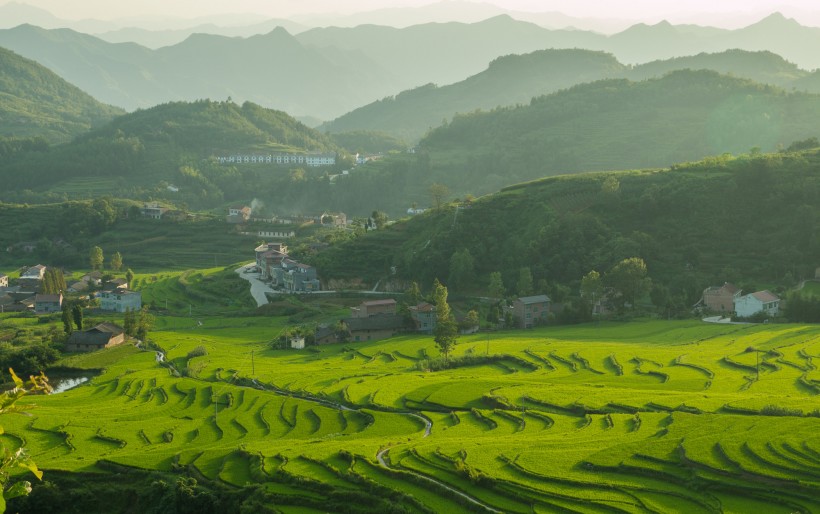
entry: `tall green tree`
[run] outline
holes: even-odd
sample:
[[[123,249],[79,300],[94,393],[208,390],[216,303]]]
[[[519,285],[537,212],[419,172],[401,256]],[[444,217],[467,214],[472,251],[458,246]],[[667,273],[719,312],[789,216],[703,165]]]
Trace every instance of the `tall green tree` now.
[[[137,338],[143,341],[147,339],[148,332],[153,328],[154,321],[154,317],[150,313],[147,306],[143,306],[140,311],[139,316],[137,322]]]
[[[422,295],[419,287],[417,282],[413,281],[405,292],[404,295],[405,300],[408,305],[418,305],[422,299]]]
[[[81,305],[75,304],[72,309],[72,317],[76,326],[77,330],[83,330],[83,310]]]
[[[519,276],[517,284],[517,292],[519,296],[528,296],[533,294],[533,277],[531,271],[529,267],[523,267],[519,269]]]
[[[636,257],[632,257],[621,261],[617,264],[605,275],[604,280],[605,284],[614,289],[617,294],[613,300],[616,306],[622,311],[629,305],[634,306],[637,299],[647,293],[651,287],[651,280],[647,275],[647,267],[643,259]]]
[[[123,325],[124,332],[129,336],[134,337],[136,336],[136,331],[137,323],[136,316],[133,310],[129,308],[124,314]]]
[[[133,287],[132,284],[134,278],[134,274],[132,270],[130,268],[126,270],[125,277],[129,288]]]
[[[488,293],[492,298],[503,299],[506,295],[506,289],[503,282],[502,276],[500,272],[496,271],[497,272],[491,272],[489,276]]]
[[[94,246],[90,251],[89,257],[89,261],[90,265],[93,270],[97,270],[102,269],[103,264],[104,260],[103,251],[100,247]]]
[[[474,274],[475,264],[474,259],[468,249],[465,248],[453,253],[450,260],[449,273],[449,284],[457,290],[462,290],[469,286],[474,278]]]
[[[64,302],[62,306],[61,319],[64,327],[64,331],[66,335],[70,335],[73,331],[73,321],[70,308],[68,302]]]
[[[581,297],[590,301],[593,302],[600,298],[603,290],[603,283],[600,274],[596,270],[592,270],[584,276],[581,281]]]
[[[457,325],[454,319],[449,305],[447,301],[448,295],[448,289],[435,278],[433,289],[433,297],[436,308],[436,325],[434,329],[434,340],[437,347],[441,354],[444,358],[446,363],[449,363],[449,355],[457,341]]]
[[[112,256],[109,262],[109,266],[111,270],[116,271],[120,271],[123,265],[123,261],[120,252],[116,251]]]

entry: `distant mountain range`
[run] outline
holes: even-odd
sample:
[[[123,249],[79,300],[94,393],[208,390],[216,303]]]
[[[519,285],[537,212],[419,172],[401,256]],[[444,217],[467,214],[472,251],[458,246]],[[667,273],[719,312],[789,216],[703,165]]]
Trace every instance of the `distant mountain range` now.
[[[100,100],[130,110],[150,107],[167,101],[232,98],[238,102],[250,101],[298,115],[311,115],[321,118],[339,115],[357,106],[396,90],[398,82],[362,55],[331,48],[320,50],[306,47],[280,27],[264,35],[242,38],[197,34],[176,45],[153,50],[131,43],[114,44],[67,29],[47,30],[27,25],[0,31],[0,45],[39,62]]]
[[[64,142],[110,121],[125,112],[117,108],[102,104],[76,87],[70,84],[43,66],[33,61],[22,57],[10,51],[0,48],[0,136],[25,138],[35,136],[43,137],[50,143]]]
[[[637,25],[612,36],[580,30],[550,30],[528,22],[517,21],[506,15],[475,23],[429,23],[401,29],[363,24],[353,28],[314,28],[293,36],[281,27],[263,35],[241,38],[195,34],[180,43],[154,50],[131,43],[114,44],[66,29],[47,30],[25,25],[0,31],[0,45],[37,61],[100,100],[130,110],[147,107],[170,100],[193,100],[201,98],[247,100],[294,114],[328,120],[389,95],[425,84],[451,84],[486,70],[488,63],[501,56],[554,48],[582,48],[612,53],[621,63],[638,63],[730,49],[769,50],[805,69],[820,68],[820,28],[805,27],[777,13],[747,28],[732,30],[664,24]]]
[[[405,91],[395,96],[382,99],[357,109],[321,126],[321,130],[335,133],[362,130],[375,130],[401,138],[412,144],[422,137],[427,131],[442,124],[443,120],[450,120],[457,113],[468,113],[478,109],[489,110],[496,107],[527,103],[533,98],[575,85],[607,78],[626,78],[637,80],[659,77],[674,70],[691,69],[708,69],[790,89],[795,88],[820,93],[820,82],[810,73],[770,52],[753,52],[736,50],[656,61],[637,66],[623,65],[614,56],[601,52],[575,49],[571,50],[543,50],[523,55],[512,55],[495,59],[485,71],[454,84],[438,87],[432,84]]]

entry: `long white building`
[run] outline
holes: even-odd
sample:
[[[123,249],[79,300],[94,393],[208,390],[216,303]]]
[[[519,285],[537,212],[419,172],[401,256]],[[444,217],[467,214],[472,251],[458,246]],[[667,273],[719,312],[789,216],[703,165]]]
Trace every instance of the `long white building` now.
[[[336,161],[336,154],[328,153],[294,154],[282,153],[284,154],[237,154],[217,157],[220,164],[275,164],[279,165],[300,164],[312,167],[329,166],[335,165]]]

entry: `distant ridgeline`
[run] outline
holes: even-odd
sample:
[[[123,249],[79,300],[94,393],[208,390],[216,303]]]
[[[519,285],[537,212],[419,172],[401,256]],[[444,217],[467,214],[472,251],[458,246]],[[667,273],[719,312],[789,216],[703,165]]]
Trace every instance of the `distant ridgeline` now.
[[[302,164],[313,167],[328,166],[336,165],[336,157],[335,153],[313,153],[307,154],[280,153],[276,154],[237,154],[217,157],[219,164],[275,164],[279,165]]]

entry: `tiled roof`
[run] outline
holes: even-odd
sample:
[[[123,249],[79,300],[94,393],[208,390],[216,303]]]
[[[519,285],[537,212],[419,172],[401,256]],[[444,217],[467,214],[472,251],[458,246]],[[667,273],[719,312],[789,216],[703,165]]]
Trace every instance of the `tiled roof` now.
[[[775,295],[767,290],[762,290],[764,291],[759,291],[751,294],[757,299],[762,302],[766,303],[780,300],[780,298]]]
[[[46,294],[37,294],[35,297],[35,302],[48,302],[53,303],[60,302],[62,295]]]
[[[517,300],[526,305],[538,303],[550,302],[549,296],[544,295],[537,295],[535,296],[521,297]]]
[[[362,305],[367,306],[394,305],[397,303],[394,299],[382,299],[384,300],[379,300],[367,301],[363,302]]]
[[[431,304],[427,303],[421,303],[417,305],[409,307],[409,309],[414,311],[421,312],[431,312],[435,311],[435,306]]]

